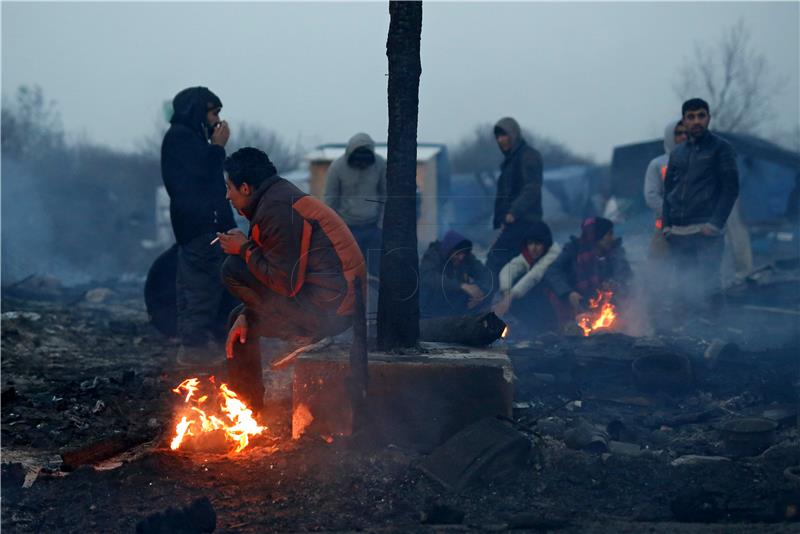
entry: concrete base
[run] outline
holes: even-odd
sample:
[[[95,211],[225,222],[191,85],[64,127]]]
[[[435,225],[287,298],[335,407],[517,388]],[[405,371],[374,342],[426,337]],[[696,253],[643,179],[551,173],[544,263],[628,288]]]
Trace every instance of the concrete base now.
[[[432,343],[423,343],[430,353],[411,356],[373,352],[369,356],[368,418],[370,435],[379,441],[424,451],[431,450],[473,422],[498,415],[511,417],[513,395],[511,362],[504,353],[485,349],[475,349]],[[295,364],[293,385],[293,436],[297,438],[304,433],[326,438],[352,434],[352,414],[346,383],[349,372],[349,346],[334,346],[318,354],[307,354],[300,357]]]

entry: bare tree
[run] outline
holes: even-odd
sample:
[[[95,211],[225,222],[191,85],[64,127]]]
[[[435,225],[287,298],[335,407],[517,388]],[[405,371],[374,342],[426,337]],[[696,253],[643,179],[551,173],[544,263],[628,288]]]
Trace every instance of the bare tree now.
[[[715,46],[696,42],[694,57],[686,61],[674,89],[679,97],[684,100],[693,97],[701,97],[709,102],[713,119],[712,126],[718,131],[749,133],[757,133],[763,124],[773,118],[772,96],[779,88],[779,83],[773,79],[765,56],[752,47],[750,32],[741,19],[739,22],[725,31]]]
[[[301,163],[302,151],[299,146],[292,146],[286,142],[275,132],[254,124],[245,122],[238,124],[226,150],[230,154],[242,147],[251,146],[266,152],[280,173],[293,170]]]
[[[416,161],[419,89],[421,70],[420,50],[422,17],[422,2],[402,1],[389,1],[390,23],[386,47],[388,62],[388,119],[387,197],[384,216],[378,318],[378,346],[385,350],[417,347],[419,333],[418,258],[416,224]]]
[[[38,154],[56,149],[63,148],[65,140],[60,115],[56,108],[55,102],[46,100],[42,88],[37,85],[31,87],[23,85],[18,88],[12,101],[2,103],[2,151],[4,157],[14,157],[22,159],[35,158]]]
[[[497,145],[493,130],[493,125],[489,123],[484,123],[476,126],[471,134],[462,138],[452,151],[450,159],[455,173],[462,173],[489,174],[493,176],[499,172],[499,166],[504,158]],[[553,168],[576,164],[580,165],[593,163],[591,159],[577,155],[560,142],[533,133],[523,128],[522,135],[526,142],[536,148],[541,154],[545,168]]]

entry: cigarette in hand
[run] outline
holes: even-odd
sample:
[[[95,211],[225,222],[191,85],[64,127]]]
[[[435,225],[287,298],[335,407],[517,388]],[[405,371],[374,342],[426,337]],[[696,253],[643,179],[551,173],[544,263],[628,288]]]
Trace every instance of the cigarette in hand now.
[[[210,245],[214,245],[216,243],[220,240],[220,236],[218,236],[210,242]]]

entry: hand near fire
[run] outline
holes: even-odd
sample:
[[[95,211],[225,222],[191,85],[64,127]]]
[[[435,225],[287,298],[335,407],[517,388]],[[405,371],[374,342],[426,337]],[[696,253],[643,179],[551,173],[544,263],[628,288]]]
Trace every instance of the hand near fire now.
[[[512,302],[513,298],[510,292],[504,295],[501,300],[497,302],[494,306],[493,310],[496,315],[500,317],[504,316],[508,311]]]
[[[462,283],[460,287],[469,297],[468,308],[471,309],[479,305],[481,301],[486,297],[480,287],[475,284],[467,283]]]
[[[246,318],[244,314],[240,314],[236,319],[228,334],[226,345],[226,353],[227,359],[234,359],[234,344],[238,338],[238,341],[242,344],[246,342],[248,330],[248,326]]]
[[[238,255],[240,252],[242,247],[246,244],[248,240],[245,234],[240,229],[233,229],[223,233],[218,233],[216,234],[219,239],[223,252],[232,255]]]

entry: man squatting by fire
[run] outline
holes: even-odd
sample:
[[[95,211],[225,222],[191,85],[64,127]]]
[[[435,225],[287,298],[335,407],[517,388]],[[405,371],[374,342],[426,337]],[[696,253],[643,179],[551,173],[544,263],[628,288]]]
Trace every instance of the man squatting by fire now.
[[[558,319],[562,327],[573,326],[576,316],[583,312],[591,300],[597,299],[602,292],[610,291],[616,299],[624,299],[632,276],[632,271],[626,258],[625,251],[620,238],[615,238],[612,220],[600,217],[585,219],[581,226],[581,235],[577,238],[573,236],[546,271],[545,278]]]
[[[223,265],[222,274],[225,287],[244,303],[231,312],[226,348],[230,386],[257,412],[263,408],[263,388],[259,337],[281,338],[299,347],[342,332],[352,325],[356,316],[356,284],[361,284],[361,295],[365,295],[366,270],[363,256],[348,226],[331,208],[278,175],[276,169],[265,153],[255,148],[246,147],[239,150],[225,160],[225,180],[229,202],[251,222],[248,237],[238,229],[218,234],[222,249],[228,256]]]

